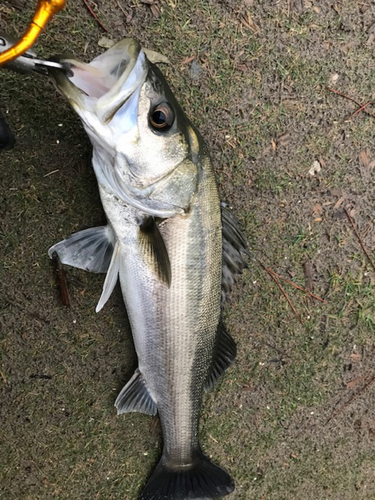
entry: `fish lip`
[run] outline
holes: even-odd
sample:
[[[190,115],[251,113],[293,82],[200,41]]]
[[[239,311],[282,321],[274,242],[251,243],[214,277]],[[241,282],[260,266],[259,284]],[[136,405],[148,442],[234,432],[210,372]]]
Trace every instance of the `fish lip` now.
[[[147,61],[139,43],[133,39],[124,39],[88,63],[65,57],[55,57],[54,60],[64,65],[64,70],[52,68],[48,71],[58,89],[70,102],[80,116],[84,119],[84,114],[88,111],[94,113],[102,124],[108,123],[116,113],[130,98],[145,80],[148,72]]]

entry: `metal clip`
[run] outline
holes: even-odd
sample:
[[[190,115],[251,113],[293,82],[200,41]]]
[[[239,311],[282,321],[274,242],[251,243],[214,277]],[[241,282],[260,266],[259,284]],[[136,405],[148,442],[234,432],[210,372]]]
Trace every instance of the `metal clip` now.
[[[66,0],[38,0],[37,7],[32,20],[28,28],[19,41],[18,41],[11,47],[0,54],[0,66],[10,62],[23,54],[29,49],[30,49],[49,20],[58,12],[65,7]]]
[[[29,50],[14,60],[3,66],[5,68],[22,73],[28,73],[33,71],[38,73],[47,74],[49,67],[61,69],[65,71],[69,71],[67,67],[60,63],[44,59],[38,58],[35,52],[31,50]],[[9,35],[0,32],[0,54],[10,48],[16,43],[16,39]]]

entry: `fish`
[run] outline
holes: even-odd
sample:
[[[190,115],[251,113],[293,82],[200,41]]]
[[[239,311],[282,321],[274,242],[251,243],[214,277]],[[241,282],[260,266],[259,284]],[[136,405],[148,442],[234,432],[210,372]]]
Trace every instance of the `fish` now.
[[[102,293],[96,308],[99,313],[119,280],[138,359],[138,368],[114,401],[118,414],[137,412],[159,416],[163,435],[163,446],[161,458],[140,494],[138,500],[160,500],[210,499],[226,496],[234,490],[234,482],[229,474],[203,454],[199,440],[199,418],[204,390],[210,389],[233,362],[236,355],[236,345],[222,322],[222,303],[239,273],[246,267],[247,243],[233,214],[220,202],[213,168],[206,144],[175,98],[159,68],[148,60],[139,42],[133,39],[124,39],[88,63],[68,58],[56,58],[68,71],[49,68],[49,73],[60,93],[66,98],[81,120],[93,147],[92,165],[96,176],[101,200],[108,225],[83,230],[54,245],[49,251],[50,258],[57,254],[62,263],[96,273],[106,273]]]

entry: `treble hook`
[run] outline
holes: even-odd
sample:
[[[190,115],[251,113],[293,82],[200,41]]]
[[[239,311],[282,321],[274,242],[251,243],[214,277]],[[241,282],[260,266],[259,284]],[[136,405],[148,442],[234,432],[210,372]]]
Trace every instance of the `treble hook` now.
[[[49,20],[58,12],[64,8],[66,4],[66,0],[38,0],[37,7],[30,25],[17,44],[4,52],[0,53],[0,66],[14,60],[25,52],[30,49]]]

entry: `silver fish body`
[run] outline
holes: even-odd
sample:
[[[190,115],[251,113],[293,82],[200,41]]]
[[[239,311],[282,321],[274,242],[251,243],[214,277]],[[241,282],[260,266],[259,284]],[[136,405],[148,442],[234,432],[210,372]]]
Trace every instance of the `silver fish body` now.
[[[125,304],[129,317],[139,362],[139,369],[158,409],[163,429],[165,456],[173,464],[190,464],[198,448],[198,419],[203,388],[211,361],[217,325],[219,321],[221,278],[221,232],[219,204],[212,174],[210,169],[202,172],[202,177],[194,203],[188,216],[169,218],[158,226],[166,246],[171,266],[171,282],[169,286],[157,276],[145,258],[139,246],[139,214],[126,207],[120,210],[114,197],[101,190],[101,197],[105,210],[120,244],[121,259],[119,276]]]
[[[172,500],[215,498],[229,494],[235,488],[229,475],[202,454],[198,438],[199,416],[204,387],[209,388],[231,363],[235,356],[235,345],[220,322],[222,277],[228,289],[235,274],[243,269],[246,244],[233,218],[225,212],[222,219],[215,179],[208,153],[203,141],[178,104],[158,69],[148,62],[138,44],[128,40],[118,44],[88,65],[68,60],[74,77],[52,70],[51,74],[58,88],[68,99],[81,118],[93,145],[93,165],[98,180],[100,195],[108,221],[108,226],[80,232],[50,248],[50,256],[56,251],[63,263],[97,272],[108,272],[97,311],[106,303],[119,277],[140,366],[116,399],[117,412],[138,411],[150,414],[159,413],[163,432],[163,455],[139,499]]]

